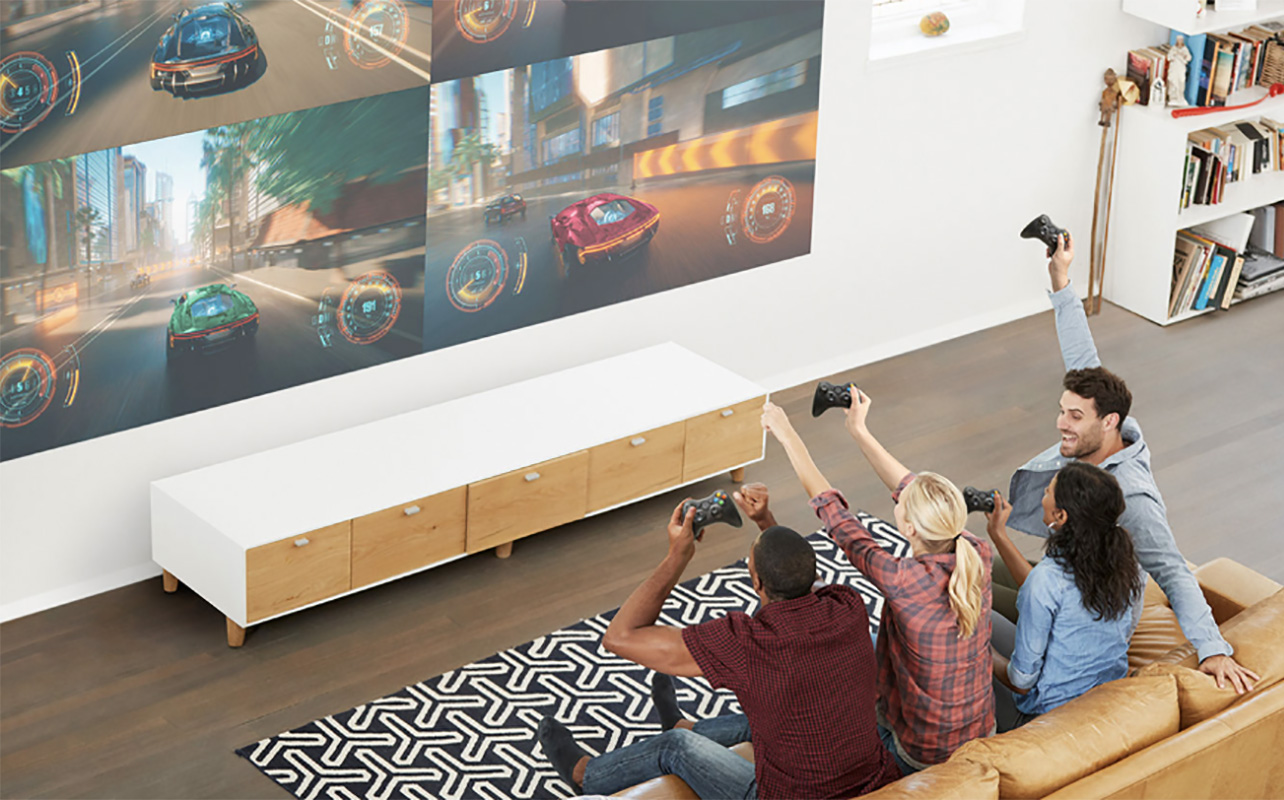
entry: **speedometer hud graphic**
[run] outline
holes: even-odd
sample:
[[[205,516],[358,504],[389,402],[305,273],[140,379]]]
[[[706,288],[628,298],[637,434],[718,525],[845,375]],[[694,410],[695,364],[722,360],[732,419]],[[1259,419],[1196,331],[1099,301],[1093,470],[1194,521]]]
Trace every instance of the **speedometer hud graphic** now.
[[[10,134],[31,129],[45,119],[52,111],[59,95],[59,77],[55,66],[39,52],[18,52],[5,57],[0,62],[0,131]]]
[[[27,18],[7,11],[23,4],[4,0],[6,11],[0,30],[5,46],[0,65],[0,162],[11,168],[248,120],[428,85],[431,79],[432,5],[426,0],[237,0],[233,2],[130,0],[76,4],[58,1],[58,13],[30,17],[50,0],[28,0]]]
[[[0,171],[0,291],[0,459],[5,460],[418,354],[423,331],[428,88],[423,87]],[[175,199],[151,201],[157,183]]]
[[[432,350],[787,259],[810,252],[820,56],[821,3],[790,3],[790,13],[434,84],[430,128],[434,180],[430,189],[424,305],[424,349]],[[449,5],[451,10],[473,9],[474,32],[499,30],[512,4]],[[486,47],[506,47],[522,23],[520,2],[506,32]]]

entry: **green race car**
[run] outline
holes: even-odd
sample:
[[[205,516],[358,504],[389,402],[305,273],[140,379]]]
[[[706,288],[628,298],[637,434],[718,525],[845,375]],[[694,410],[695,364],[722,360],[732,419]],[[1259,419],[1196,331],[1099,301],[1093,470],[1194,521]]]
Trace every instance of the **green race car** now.
[[[235,284],[228,285],[219,283],[192,289],[172,301],[174,305],[167,331],[167,360],[171,362],[183,355],[215,352],[229,347],[239,342],[251,340],[258,330],[259,313],[255,304],[246,294],[235,290]]]

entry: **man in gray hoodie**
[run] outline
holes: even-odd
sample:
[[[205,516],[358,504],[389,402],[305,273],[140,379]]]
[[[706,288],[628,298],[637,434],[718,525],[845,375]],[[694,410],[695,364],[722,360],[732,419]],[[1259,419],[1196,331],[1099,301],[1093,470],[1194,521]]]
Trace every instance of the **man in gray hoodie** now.
[[[1167,520],[1166,507],[1152,475],[1150,454],[1137,421],[1129,415],[1132,397],[1123,380],[1102,367],[1080,299],[1071,287],[1068,272],[1074,253],[1071,237],[1065,232],[1049,264],[1055,322],[1066,372],[1057,423],[1061,441],[1031,460],[1014,474],[1010,483],[1011,515],[1007,525],[1028,534],[1047,538],[1049,533],[1042,521],[1042,495],[1059,468],[1074,459],[1097,465],[1114,475],[1125,494],[1126,507],[1119,524],[1131,534],[1139,561],[1164,592],[1188,640],[1197,648],[1201,671],[1214,676],[1220,688],[1229,679],[1239,694],[1249,690],[1259,677],[1233,660],[1233,648],[1222,637],[1197,582],[1178,549]],[[1009,575],[995,560],[995,609],[1002,611],[1003,596],[1015,597],[1002,587]]]

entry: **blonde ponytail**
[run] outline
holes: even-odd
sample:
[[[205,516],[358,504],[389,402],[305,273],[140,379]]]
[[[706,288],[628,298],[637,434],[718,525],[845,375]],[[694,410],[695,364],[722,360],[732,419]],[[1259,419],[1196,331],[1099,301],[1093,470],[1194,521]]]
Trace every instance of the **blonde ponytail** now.
[[[975,631],[983,606],[983,592],[982,588],[984,577],[981,558],[975,547],[962,536],[955,541],[956,562],[948,584],[951,605],[956,615],[960,639],[970,637]]]
[[[966,504],[961,492],[952,482],[936,473],[922,472],[903,491],[900,498],[906,517],[923,540],[942,546],[951,539],[955,542],[956,561],[948,586],[950,602],[955,613],[960,638],[968,638],[975,632],[983,606],[983,591],[984,573],[980,556],[974,546],[957,534],[964,529],[967,517]]]

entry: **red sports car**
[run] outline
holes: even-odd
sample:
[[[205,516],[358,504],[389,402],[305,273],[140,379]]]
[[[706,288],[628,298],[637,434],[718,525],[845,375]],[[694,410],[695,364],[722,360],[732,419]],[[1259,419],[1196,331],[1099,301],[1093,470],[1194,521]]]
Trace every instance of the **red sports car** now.
[[[551,219],[550,223],[553,242],[562,258],[562,264],[565,271],[592,261],[613,260],[625,257],[649,242],[658,230],[660,215],[655,207],[640,200],[612,193],[601,193],[575,203],[564,209]]]

